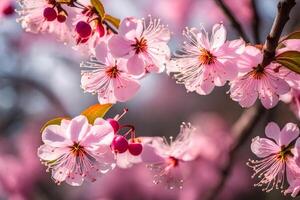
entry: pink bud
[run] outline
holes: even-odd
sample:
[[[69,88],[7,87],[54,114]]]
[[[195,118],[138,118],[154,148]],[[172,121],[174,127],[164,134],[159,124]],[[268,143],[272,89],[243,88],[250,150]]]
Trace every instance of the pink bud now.
[[[128,148],[128,142],[125,137],[124,137],[120,135],[116,135],[113,140],[111,146],[111,147],[115,152],[120,153],[124,153]]]
[[[79,21],[76,25],[76,28],[75,29],[77,33],[78,33],[81,38],[87,38],[91,35],[92,31],[92,30],[91,26],[87,23],[83,21]]]
[[[108,121],[110,123],[114,130],[114,133],[117,133],[120,127],[120,126],[117,120],[110,118],[105,121]]]
[[[57,21],[61,23],[64,23],[66,20],[66,16],[61,14],[57,15]]]
[[[3,11],[3,14],[9,16],[7,15],[12,15],[14,12],[14,6],[12,5],[7,6]]]
[[[133,155],[136,156],[140,155],[142,153],[143,147],[141,143],[130,143],[128,147],[129,152]]]
[[[57,15],[57,13],[54,8],[48,7],[46,9],[45,7],[43,14],[46,20],[49,21],[54,21],[56,19]]]

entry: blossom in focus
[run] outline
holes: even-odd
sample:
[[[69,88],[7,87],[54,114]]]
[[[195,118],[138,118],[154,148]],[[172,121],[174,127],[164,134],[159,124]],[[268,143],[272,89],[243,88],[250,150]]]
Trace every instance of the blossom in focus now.
[[[230,95],[233,100],[238,102],[243,107],[248,107],[252,106],[255,102],[258,97],[262,103],[264,107],[268,109],[276,106],[279,100],[279,96],[287,93],[290,89],[287,78],[282,74],[286,74],[287,69],[279,68],[277,63],[271,63],[267,66],[263,68],[260,64],[263,58],[263,53],[258,48],[251,46],[247,46],[244,53],[238,61],[237,63],[240,70],[239,76],[234,80],[230,82]]]
[[[159,73],[163,71],[166,63],[170,58],[170,50],[167,44],[170,39],[170,32],[168,28],[160,23],[160,19],[152,19],[150,16],[148,19],[144,19],[126,18],[121,22],[118,35],[112,36],[108,43],[110,49],[113,56],[125,58],[127,59],[127,68],[128,72],[134,75],[138,76],[142,75],[146,72],[155,72]]]
[[[298,147],[294,148],[295,141],[299,135],[299,130],[296,124],[291,123],[287,123],[281,131],[276,123],[270,122],[265,129],[265,133],[268,138],[261,138],[257,136],[252,140],[251,149],[254,154],[261,159],[259,160],[251,160],[246,164],[254,170],[253,177],[257,176],[261,180],[254,186],[264,187],[263,190],[268,192],[275,188],[278,189],[284,189],[285,178],[290,185],[300,174],[300,168],[296,165],[295,158],[296,152],[297,154]]]
[[[70,41],[70,32],[66,22],[68,17],[68,13],[63,9],[61,5],[54,0],[18,0],[20,5],[21,9],[16,12],[21,16],[17,20],[26,31],[34,33],[51,33],[57,36],[59,40],[66,42]]]
[[[89,124],[87,118],[81,115],[70,120],[64,119],[62,120],[61,125],[50,125],[46,127],[42,134],[42,139],[44,143],[38,150],[38,155],[44,165],[45,164],[52,172],[52,177],[58,185],[59,184],[64,181],[73,186],[77,186],[81,185],[84,179],[87,179],[94,182],[101,173],[106,173],[114,167],[114,157],[110,149],[110,145],[114,135],[112,126],[106,121],[100,118],[96,119],[94,125]]]
[[[87,92],[98,94],[98,99],[101,104],[110,103],[115,103],[118,101],[123,102],[127,101],[133,97],[140,88],[140,84],[131,74],[127,72],[126,63],[125,59],[115,59],[111,54],[107,48],[107,44],[103,42],[97,46],[96,51],[96,58],[92,58],[89,62],[82,63],[81,67],[88,68],[82,71],[82,75],[81,82],[82,88]]]
[[[169,189],[176,189],[174,188],[183,189],[183,181],[181,171],[181,167],[185,162],[194,160],[198,156],[193,153],[193,148],[191,148],[191,144],[193,139],[194,128],[189,124],[183,123],[180,128],[180,132],[174,141],[170,137],[171,141],[168,143],[165,138],[159,137],[144,137],[142,141],[144,142],[144,150],[142,154],[142,158],[143,162],[148,163],[148,168],[153,172],[154,176],[153,184],[157,184],[161,183]]]
[[[199,94],[206,95],[211,93],[215,86],[223,86],[227,80],[232,80],[237,77],[238,69],[236,63],[235,63],[243,49],[244,45],[244,41],[242,39],[230,41],[226,41],[227,32],[223,25],[224,24],[217,24],[213,26],[211,39],[209,39],[208,34],[202,27],[199,32],[196,28],[186,29],[184,32],[184,36],[186,37],[187,41],[183,43],[182,49],[176,53],[175,57],[167,66],[167,72],[175,73],[174,76],[178,84],[184,84],[189,93],[195,91]]]
[[[14,8],[15,6],[12,0],[1,0],[0,3],[0,20],[3,17],[8,16],[14,14],[14,10],[16,8]]]

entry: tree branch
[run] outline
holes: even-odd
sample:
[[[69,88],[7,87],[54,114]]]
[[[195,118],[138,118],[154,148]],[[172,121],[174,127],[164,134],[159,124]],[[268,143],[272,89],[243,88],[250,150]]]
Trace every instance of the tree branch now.
[[[220,181],[212,191],[211,191],[206,199],[208,200],[212,200],[216,199],[219,194],[222,190],[229,176],[232,169],[236,154],[241,146],[242,146],[249,136],[257,123],[266,112],[260,103],[259,105],[255,107],[245,111],[240,118],[233,127],[233,133],[236,139],[229,153],[229,158],[222,170],[222,176]],[[289,14],[291,10],[295,5],[295,0],[280,0],[278,4],[278,12],[276,16],[272,27],[270,33],[267,38],[264,47],[264,57],[262,62],[262,66],[267,66],[274,58],[276,49],[282,32],[285,25],[289,19]]]
[[[256,44],[259,44],[260,42],[260,37],[259,33],[261,20],[260,21],[260,16],[259,16],[257,4],[256,0],[251,0],[251,4],[253,13],[252,25],[252,29],[254,38]]]
[[[248,37],[244,31],[241,25],[232,13],[228,7],[223,1],[224,0],[215,0],[216,4],[222,9],[224,13],[230,21],[232,24],[232,25],[238,33],[247,43],[251,41],[249,39]]]
[[[57,109],[62,115],[67,116],[68,116],[68,112],[65,109],[63,105],[55,94],[53,94],[51,90],[50,90],[45,86],[33,80],[22,77],[12,76],[0,76],[0,80],[5,80],[9,81],[14,85],[19,85],[23,86],[25,85],[35,89],[41,92]]]
[[[264,47],[264,55],[262,65],[263,68],[272,62],[274,58],[276,49],[278,45],[278,42],[282,33],[283,29],[285,25],[289,19],[289,15],[291,10],[296,4],[295,0],[280,0],[277,6],[278,11],[270,32],[268,36],[267,37]]]

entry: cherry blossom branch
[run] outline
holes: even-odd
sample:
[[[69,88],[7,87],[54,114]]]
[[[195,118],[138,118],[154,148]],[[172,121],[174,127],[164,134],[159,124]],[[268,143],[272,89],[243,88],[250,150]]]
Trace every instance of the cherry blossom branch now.
[[[235,17],[228,7],[223,1],[224,0],[215,0],[216,4],[222,9],[224,13],[228,18],[231,21],[232,25],[235,29],[246,42],[250,42],[249,38],[248,37],[244,31],[241,25]]]
[[[207,200],[212,200],[216,199],[219,194],[222,190],[228,178],[233,167],[234,160],[237,153],[240,148],[251,134],[256,125],[260,120],[262,116],[267,112],[260,103],[259,105],[245,111],[233,127],[232,131],[235,138],[235,142],[232,147],[230,151],[228,160],[225,165],[221,171],[222,175],[220,182],[216,186],[208,195]],[[280,0],[278,4],[278,11],[276,16],[272,27],[270,33],[267,38],[264,47],[264,56],[261,66],[267,66],[274,58],[276,49],[282,32],[285,25],[289,19],[289,14],[291,10],[296,4],[295,0]]]
[[[255,42],[255,43],[259,44],[260,42],[260,35],[259,33],[261,21],[260,18],[258,11],[257,4],[256,0],[251,0],[251,5],[253,14],[252,25],[252,29]]]
[[[262,65],[263,68],[272,62],[274,58],[276,49],[278,45],[279,40],[285,25],[289,19],[289,15],[291,10],[296,4],[295,0],[280,0],[277,6],[278,10],[278,12],[274,21],[270,32],[268,36],[267,37],[264,47],[264,55]]]
[[[23,86],[28,86],[36,89],[46,96],[48,100],[52,103],[63,116],[68,116],[68,113],[61,102],[58,98],[50,89],[43,85],[33,80],[27,78],[14,76],[2,76],[1,75],[0,80],[5,80],[9,81],[13,84]]]

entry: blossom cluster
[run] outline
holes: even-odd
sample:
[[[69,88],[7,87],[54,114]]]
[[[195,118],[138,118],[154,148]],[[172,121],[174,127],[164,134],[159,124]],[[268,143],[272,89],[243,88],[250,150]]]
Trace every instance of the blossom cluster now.
[[[42,133],[42,140],[44,144],[38,148],[38,155],[42,163],[48,167],[47,171],[51,170],[54,181],[58,184],[64,181],[73,186],[78,186],[82,184],[84,179],[94,182],[101,174],[105,174],[116,167],[123,168],[129,168],[138,163],[145,163],[153,173],[153,181],[155,184],[162,183],[171,189],[178,188],[182,188],[183,180],[180,173],[180,167],[182,162],[186,162],[194,160],[199,156],[200,151],[194,139],[196,138],[195,129],[188,123],[183,123],[180,128],[180,132],[175,140],[168,143],[165,138],[159,137],[136,137],[134,125],[122,125],[119,121],[127,111],[126,109],[122,115],[118,115],[114,118],[103,119],[99,117],[91,124],[87,116],[81,115],[71,119],[62,119],[60,124],[54,124],[46,126]],[[122,134],[125,129],[129,130]]]
[[[186,40],[179,51],[172,56],[168,44],[172,36],[169,28],[161,23],[160,19],[151,17],[140,19],[130,17],[120,20],[106,13],[102,3],[98,0],[19,0],[21,9],[17,11],[20,16],[18,21],[26,31],[37,33],[50,33],[56,35],[59,40],[90,57],[88,61],[82,62],[81,87],[86,92],[98,95],[98,102],[103,105],[129,101],[140,89],[140,80],[149,74],[166,72],[173,76],[178,84],[184,84],[188,92],[195,92],[201,95],[209,95],[216,87],[220,87],[228,83],[230,88],[228,92],[232,100],[238,102],[243,109],[253,106],[258,98],[267,110],[276,106],[280,100],[291,104],[293,110],[300,119],[300,76],[293,67],[287,67],[286,61],[295,65],[294,55],[300,55],[300,41],[296,38],[283,38],[276,50],[274,59],[270,62],[264,63],[264,46],[245,43],[244,39],[227,40],[227,32],[222,22],[213,25],[211,37],[204,28],[187,28],[182,32]],[[119,121],[127,111],[111,120],[100,117],[92,121],[83,114],[71,119],[62,119],[60,123],[48,125],[42,132],[43,145],[38,149],[38,156],[52,173],[52,177],[58,185],[63,181],[74,186],[79,186],[86,180],[95,181],[97,177],[110,171],[116,167],[127,168],[139,163],[145,163],[153,173],[154,184],[163,183],[170,189],[182,188],[183,182],[180,169],[181,163],[189,162],[197,159],[200,154],[194,129],[189,123],[183,123],[180,128],[180,132],[176,139],[168,142],[163,137],[136,137],[135,128],[131,125],[121,125]],[[289,123],[281,130],[273,121],[265,128],[268,139],[257,137],[252,140],[251,150],[263,160],[250,160],[248,164],[261,179],[257,186],[265,186],[264,191],[270,191],[274,188],[280,188],[285,192],[297,196],[300,189],[299,129],[295,124]],[[11,8],[9,4],[5,4],[1,10],[8,15]],[[285,178],[290,186],[284,190]]]

